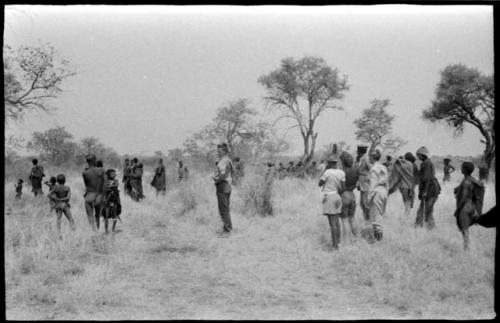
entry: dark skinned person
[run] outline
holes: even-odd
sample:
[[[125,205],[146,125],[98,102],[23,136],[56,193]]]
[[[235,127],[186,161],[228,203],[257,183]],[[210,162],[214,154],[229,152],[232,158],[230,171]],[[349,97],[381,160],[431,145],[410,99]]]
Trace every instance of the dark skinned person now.
[[[435,176],[435,171],[434,166],[430,158],[430,153],[426,147],[420,147],[416,153],[417,157],[421,162],[419,174],[419,190],[418,197],[420,201],[420,205],[417,211],[417,215],[415,223],[415,227],[422,227],[425,222],[427,229],[432,229],[435,227],[435,223],[433,215],[434,206],[437,200],[441,190],[441,188]]]
[[[38,196],[43,195],[42,184],[43,177],[45,177],[44,170],[42,166],[38,164],[38,160],[36,158],[31,161],[33,165],[29,178],[32,188],[32,193],[33,191],[35,197]]]
[[[88,166],[82,174],[85,186],[85,191],[84,195],[85,203],[85,207],[90,227],[95,231],[99,230],[100,213],[102,205],[103,193],[105,181],[104,169],[95,167],[96,161],[96,156],[91,154],[86,157],[86,159]]]

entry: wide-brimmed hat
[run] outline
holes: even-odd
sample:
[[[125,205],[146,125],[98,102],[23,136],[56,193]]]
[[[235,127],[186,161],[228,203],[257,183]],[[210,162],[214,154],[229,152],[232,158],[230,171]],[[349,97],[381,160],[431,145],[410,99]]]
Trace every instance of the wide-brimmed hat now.
[[[426,156],[428,159],[430,156],[430,154],[428,149],[424,146],[423,146],[419,148],[418,148],[416,152],[417,156],[419,154]]]
[[[366,153],[366,152],[368,148],[368,146],[366,145],[358,145],[357,148],[357,153],[360,154]]]
[[[339,156],[336,154],[330,154],[326,159],[327,162],[338,162],[339,160]]]

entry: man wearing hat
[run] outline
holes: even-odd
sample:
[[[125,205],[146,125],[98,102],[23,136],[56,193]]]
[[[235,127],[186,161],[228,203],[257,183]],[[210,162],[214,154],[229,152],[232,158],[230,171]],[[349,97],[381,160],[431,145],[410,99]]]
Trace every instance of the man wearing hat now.
[[[439,183],[436,178],[434,166],[430,159],[430,154],[427,148],[423,146],[419,148],[416,152],[417,157],[421,162],[419,174],[419,190],[418,197],[421,202],[417,214],[415,225],[417,227],[422,227],[424,221],[429,229],[435,228],[435,224],[433,216],[433,210],[435,202],[436,202],[441,189]]]
[[[371,223],[375,239],[381,240],[383,235],[382,227],[379,221],[384,216],[386,208],[388,193],[389,176],[387,168],[380,162],[381,154],[377,148],[370,152],[370,161],[372,165],[369,172],[369,187],[368,196],[369,218],[369,222]]]
[[[365,221],[369,221],[369,211],[367,197],[370,183],[369,182],[369,172],[371,167],[367,152],[369,146],[365,145],[357,145],[357,163],[356,167],[358,170],[359,175],[358,184],[358,188],[360,192],[360,206],[362,210]]]
[[[103,169],[95,167],[96,160],[96,156],[92,154],[86,156],[86,159],[88,166],[82,174],[85,186],[85,191],[84,195],[85,203],[85,207],[90,227],[95,231],[99,229],[99,219],[105,182],[105,174]]]
[[[232,225],[230,215],[230,205],[231,183],[231,176],[233,168],[230,158],[228,156],[228,147],[226,143],[217,145],[217,154],[218,160],[216,164],[215,172],[213,178],[216,188],[216,192],[218,203],[218,208],[223,224],[223,234],[226,235],[232,231]]]
[[[327,159],[327,163],[325,171],[321,175],[318,185],[322,187],[323,201],[322,199],[323,211],[323,215],[327,215],[331,231],[333,249],[338,249],[341,235],[340,226],[340,219],[342,211],[342,200],[341,195],[345,189],[345,173],[336,167],[339,160],[337,154],[331,154]]]

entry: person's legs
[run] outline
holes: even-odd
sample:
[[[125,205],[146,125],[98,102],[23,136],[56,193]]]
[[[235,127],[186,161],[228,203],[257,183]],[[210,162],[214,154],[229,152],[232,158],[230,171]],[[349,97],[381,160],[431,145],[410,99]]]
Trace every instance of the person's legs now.
[[[223,229],[225,232],[229,232],[232,230],[232,226],[230,216],[229,205],[230,193],[217,192],[217,196],[219,213],[221,217],[223,224]]]
[[[415,223],[415,227],[422,227],[423,225],[424,214],[424,210],[426,207],[426,200],[424,199],[423,198],[420,202],[419,209],[418,207]]]
[[[74,219],[71,212],[70,207],[66,206],[64,210],[64,214],[67,219],[68,219],[70,226],[71,230],[75,230],[75,224]]]
[[[367,191],[360,191],[360,206],[363,213],[363,216],[365,221],[369,221],[369,208],[367,199],[368,193]]]
[[[463,239],[464,250],[467,250],[469,245],[469,226],[470,228],[472,222],[471,219],[475,212],[474,208],[473,208],[471,203],[467,203],[467,204],[463,206],[461,210],[458,212],[457,221],[457,225],[462,235]]]
[[[94,205],[95,203],[96,193],[91,192],[87,192],[84,196],[85,200],[85,208],[89,224],[92,229],[92,230],[96,231],[96,225],[94,213],[95,206]]]
[[[340,220],[339,222],[340,215],[338,214],[329,215],[331,214],[327,215],[331,231],[332,240],[332,244],[334,249],[338,249],[340,240]]]
[[[437,199],[437,197],[431,197],[426,200],[425,211],[424,213],[425,217],[425,221],[428,229],[432,229],[435,227],[435,223],[434,219],[433,214],[434,205]]]

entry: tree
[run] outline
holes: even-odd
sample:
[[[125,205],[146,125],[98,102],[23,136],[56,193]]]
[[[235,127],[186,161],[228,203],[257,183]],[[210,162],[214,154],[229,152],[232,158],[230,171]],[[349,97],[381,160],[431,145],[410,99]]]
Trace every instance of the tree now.
[[[28,144],[27,148],[38,152],[55,164],[59,165],[69,160],[74,156],[76,147],[75,143],[71,141],[73,135],[66,131],[64,127],[56,127],[43,132],[33,132],[32,139]]]
[[[389,152],[394,153],[407,143],[403,139],[392,134],[392,123],[396,116],[389,114],[385,109],[391,104],[389,99],[375,99],[370,102],[370,107],[362,111],[362,116],[354,121],[355,126],[358,128],[355,133],[356,135],[356,139],[369,143],[372,149],[379,147],[385,152]]]
[[[104,145],[100,142],[98,138],[92,137],[84,137],[80,142],[81,147],[82,149],[82,153],[85,155],[92,154],[99,157],[103,155],[104,155],[105,149]]]
[[[12,163],[18,156],[18,151],[23,147],[24,143],[24,139],[17,136],[11,135],[9,135],[5,140],[5,152],[4,150],[5,163],[8,164]]]
[[[8,46],[4,46],[4,91],[5,121],[12,120],[20,120],[27,111],[43,111],[47,112],[53,110],[50,101],[58,96],[62,91],[60,87],[63,80],[68,77],[76,74],[74,70],[69,66],[69,62],[58,57],[57,53],[54,47],[48,44],[37,46],[21,46],[16,53]]]
[[[291,128],[298,128],[302,137],[304,146],[302,160],[305,164],[310,161],[314,153],[318,133],[314,131],[315,122],[322,112],[328,109],[343,109],[335,103],[343,98],[343,94],[348,88],[346,76],[339,77],[337,69],[331,69],[323,58],[307,56],[299,60],[288,58],[282,60],[279,68],[258,78],[258,82],[264,86],[266,93],[265,100],[271,107],[278,108],[282,114],[276,121],[283,119],[291,119],[294,124]]]
[[[454,136],[462,135],[466,123],[474,126],[480,133],[482,137],[480,141],[485,147],[483,154],[483,161],[489,170],[496,151],[494,122],[495,116],[495,93],[493,75],[486,76],[481,74],[477,69],[471,68],[461,64],[454,64],[446,67],[441,73],[441,78],[436,88],[435,94],[435,98],[429,108],[423,111],[423,119],[432,122],[444,122],[454,129]]]

